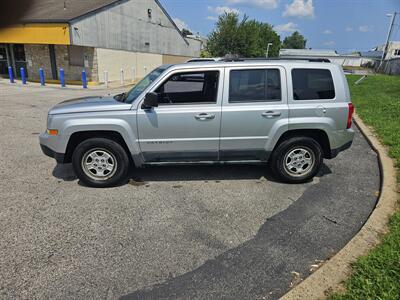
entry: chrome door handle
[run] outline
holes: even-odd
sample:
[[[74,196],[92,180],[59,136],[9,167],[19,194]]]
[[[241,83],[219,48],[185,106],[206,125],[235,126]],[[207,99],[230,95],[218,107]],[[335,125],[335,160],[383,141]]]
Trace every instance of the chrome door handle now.
[[[271,118],[281,116],[281,112],[268,111],[263,113],[262,112],[262,116],[267,118]]]
[[[194,117],[198,120],[211,120],[215,118],[215,115],[213,114],[203,113],[199,113],[201,114],[198,114]]]

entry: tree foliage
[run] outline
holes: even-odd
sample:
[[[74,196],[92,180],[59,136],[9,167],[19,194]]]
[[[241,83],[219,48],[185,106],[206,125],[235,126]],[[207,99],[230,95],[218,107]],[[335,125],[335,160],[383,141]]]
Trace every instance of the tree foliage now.
[[[237,55],[241,57],[264,57],[267,51],[267,47],[268,43],[273,43],[269,50],[269,56],[277,56],[280,48],[280,38],[271,25],[267,23],[263,23],[255,20],[249,20],[247,16],[244,16],[242,20],[239,20],[239,15],[234,13],[225,13],[219,17],[214,31],[209,36],[209,40],[207,46],[207,50],[213,57],[222,57],[226,55]]]
[[[307,40],[306,41],[303,35],[302,35],[297,31],[296,30],[293,34],[285,38],[282,44],[282,48],[289,49],[305,49]]]

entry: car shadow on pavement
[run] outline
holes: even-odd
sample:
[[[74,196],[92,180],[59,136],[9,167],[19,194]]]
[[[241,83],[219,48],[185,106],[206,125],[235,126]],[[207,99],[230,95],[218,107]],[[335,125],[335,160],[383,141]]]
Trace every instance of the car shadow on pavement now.
[[[237,180],[265,180],[275,182],[279,182],[272,173],[272,172],[266,165],[256,164],[238,164],[236,165],[192,165],[170,166],[151,166],[144,168],[134,168],[131,173],[131,182],[141,185],[141,183],[150,182],[187,181],[214,181]],[[57,164],[52,173],[54,177],[67,181],[73,181],[77,179],[71,164]],[[320,177],[333,173],[325,163],[317,176]]]
[[[53,170],[52,175],[57,178],[66,181],[73,181],[77,179],[77,176],[76,176],[72,166],[72,164],[57,164]]]

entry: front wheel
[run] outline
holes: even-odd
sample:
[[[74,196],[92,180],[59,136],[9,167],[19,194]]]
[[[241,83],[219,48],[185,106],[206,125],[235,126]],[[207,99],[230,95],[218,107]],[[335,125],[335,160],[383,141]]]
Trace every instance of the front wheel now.
[[[73,168],[78,178],[87,185],[93,187],[112,187],[120,184],[128,178],[130,164],[128,156],[124,148],[116,142],[105,138],[93,138],[84,141],[78,145],[73,154],[72,159]]]
[[[282,180],[289,183],[302,183],[310,180],[321,170],[323,159],[323,152],[319,143],[312,138],[304,137],[293,137],[279,144],[272,154],[270,161],[270,164],[274,173]]]

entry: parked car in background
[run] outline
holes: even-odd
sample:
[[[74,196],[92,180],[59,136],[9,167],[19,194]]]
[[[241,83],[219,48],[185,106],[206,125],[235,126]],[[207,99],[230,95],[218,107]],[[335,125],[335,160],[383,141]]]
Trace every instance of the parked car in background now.
[[[220,61],[166,65],[157,68],[128,92],[114,97],[89,97],[63,102],[51,109],[48,114],[47,131],[40,136],[40,143],[44,153],[62,163],[72,163],[75,171],[80,180],[89,186],[100,187],[116,186],[126,180],[132,166],[139,167],[184,163],[227,163],[231,162],[268,164],[280,180],[291,183],[300,183],[312,179],[320,170],[324,159],[330,159],[351,146],[354,134],[351,128],[353,109],[346,79],[341,66],[324,62],[292,61],[245,60],[228,62]]]

